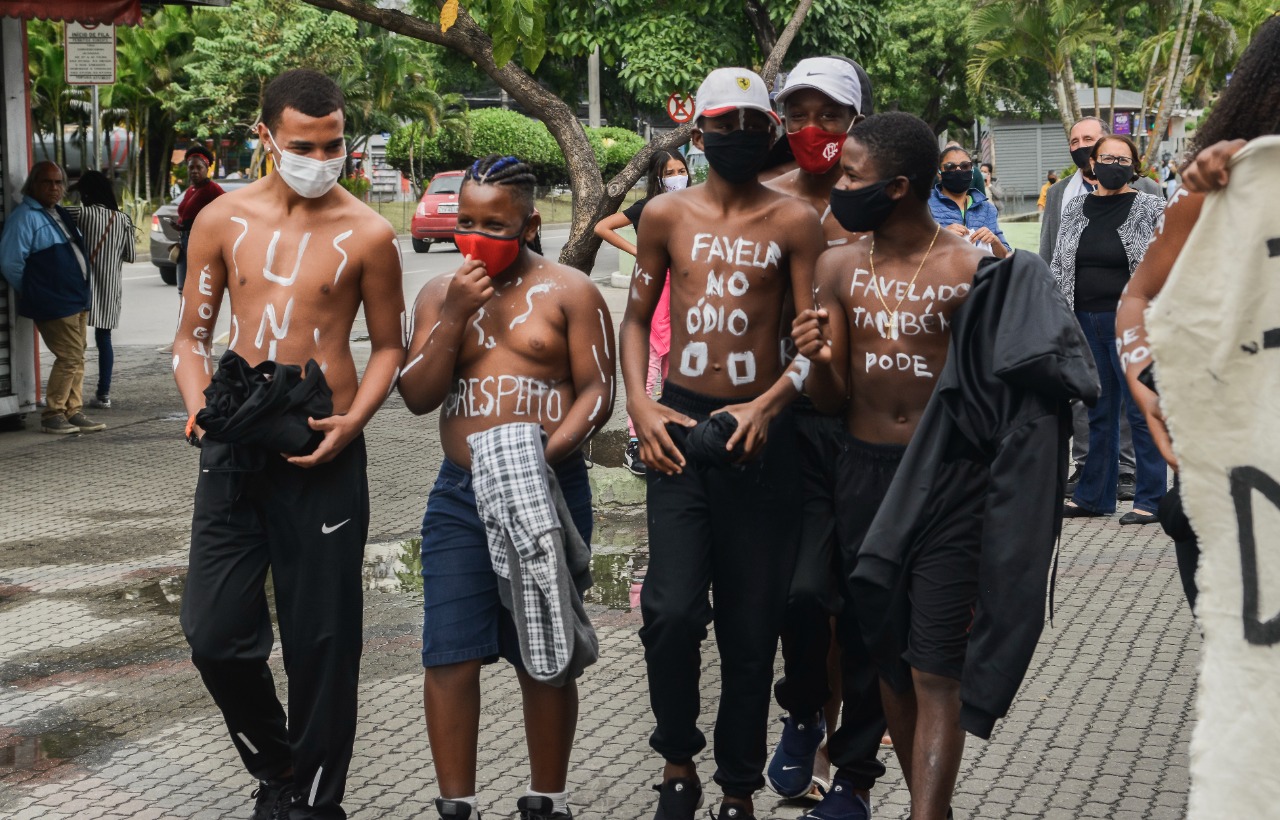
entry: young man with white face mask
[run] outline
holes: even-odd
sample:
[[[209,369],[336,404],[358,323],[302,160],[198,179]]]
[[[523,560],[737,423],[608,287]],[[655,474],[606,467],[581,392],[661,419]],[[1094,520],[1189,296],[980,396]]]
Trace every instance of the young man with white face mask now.
[[[405,318],[398,242],[388,223],[336,184],[345,159],[343,94],[334,81],[313,71],[298,70],[283,73],[266,87],[258,133],[276,162],[276,172],[210,203],[196,218],[189,245],[189,269],[173,351],[175,376],[190,418],[187,428],[191,443],[199,443],[222,405],[205,401],[228,379],[234,353],[243,372],[271,373],[270,385],[288,376],[286,366],[305,367],[308,383],[331,396],[331,412],[302,412],[289,419],[312,439],[301,451],[286,452],[248,443],[284,418],[266,411],[242,424],[239,440],[210,425],[195,496],[189,572],[181,619],[197,668],[221,711],[246,769],[261,781],[252,818],[346,818],[341,805],[354,738],[362,629],[361,569],[369,515],[363,428],[390,392],[403,360]],[[273,639],[263,583],[271,568],[289,688],[289,720],[278,700],[267,662]],[[225,292],[232,313],[228,351],[215,378],[212,362],[212,333]],[[355,317],[362,304],[372,351],[360,379],[348,340]],[[235,458],[211,456],[235,449]]]

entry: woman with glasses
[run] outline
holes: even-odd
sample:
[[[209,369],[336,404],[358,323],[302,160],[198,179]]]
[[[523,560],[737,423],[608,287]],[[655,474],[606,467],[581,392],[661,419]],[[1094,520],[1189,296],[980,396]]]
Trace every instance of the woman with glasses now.
[[[971,157],[965,149],[957,145],[946,147],[940,158],[940,182],[935,185],[929,203],[934,220],[945,229],[988,251],[997,258],[1005,258],[1012,250],[999,227],[997,209],[983,192],[972,186],[974,165]]]
[[[1105,516],[1115,512],[1119,464],[1119,418],[1123,406],[1131,426],[1136,459],[1136,485],[1133,509],[1120,518],[1120,524],[1155,523],[1158,505],[1166,490],[1166,465],[1154,443],[1142,411],[1133,402],[1116,349],[1116,309],[1122,292],[1145,253],[1165,204],[1163,197],[1135,191],[1130,185],[1140,176],[1139,148],[1125,136],[1109,136],[1094,144],[1090,162],[1098,184],[1092,193],[1072,199],[1064,208],[1051,269],[1060,289],[1076,313],[1097,364],[1101,386],[1099,402],[1089,413],[1089,453],[1074,494],[1064,510],[1065,517]]]

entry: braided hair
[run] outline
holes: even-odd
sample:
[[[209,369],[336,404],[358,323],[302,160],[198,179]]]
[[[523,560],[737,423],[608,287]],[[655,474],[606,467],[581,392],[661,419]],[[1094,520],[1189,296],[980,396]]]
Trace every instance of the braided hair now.
[[[534,191],[537,180],[530,166],[514,156],[504,156],[496,154],[490,154],[474,162],[464,176],[464,182],[469,180],[478,184],[490,184],[510,187],[521,203],[532,211],[534,207]]]

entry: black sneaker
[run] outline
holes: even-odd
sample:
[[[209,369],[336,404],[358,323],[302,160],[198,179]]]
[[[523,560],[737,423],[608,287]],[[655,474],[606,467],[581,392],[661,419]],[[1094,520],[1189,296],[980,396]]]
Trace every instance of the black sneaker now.
[[[1136,479],[1134,475],[1130,474],[1121,474],[1118,479],[1117,492],[1117,501],[1131,501],[1135,498],[1136,484]]]
[[[703,806],[703,791],[699,781],[691,778],[673,778],[653,787],[660,795],[654,820],[695,820],[696,812]]]
[[[554,811],[554,804],[551,798],[541,795],[528,795],[518,799],[517,804],[520,820],[571,820],[572,816],[571,811],[567,809],[563,812]]]
[[[733,806],[722,803],[719,812],[716,816],[716,820],[756,820],[755,816],[749,813],[744,809],[738,806]]]
[[[1065,490],[1066,497],[1073,496],[1081,476],[1082,468],[1077,466],[1068,477]]]
[[[480,820],[480,815],[471,805],[466,802],[441,798],[436,798],[435,805],[439,817],[448,820],[468,820],[474,816],[475,820]]]
[[[646,475],[647,469],[646,465],[641,460],[639,454],[639,443],[637,439],[631,439],[625,447],[623,462],[625,467],[633,474],[642,477]]]
[[[276,820],[288,817],[288,811],[293,799],[293,787],[289,781],[260,781],[258,787],[252,795],[256,798],[254,810],[250,820]]]

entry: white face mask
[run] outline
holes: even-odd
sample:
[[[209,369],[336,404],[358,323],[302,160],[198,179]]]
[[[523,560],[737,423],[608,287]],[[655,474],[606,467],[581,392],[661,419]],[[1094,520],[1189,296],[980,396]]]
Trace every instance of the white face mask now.
[[[686,175],[676,175],[662,178],[662,182],[666,191],[671,192],[678,191],[686,188],[690,178]]]
[[[311,199],[318,198],[329,192],[337,182],[345,166],[346,154],[333,159],[321,161],[282,150],[268,128],[267,133],[278,152],[277,170],[284,182],[300,196]]]

